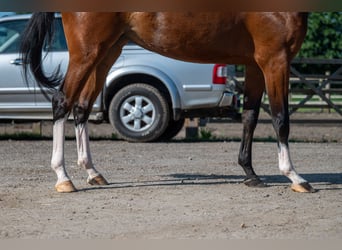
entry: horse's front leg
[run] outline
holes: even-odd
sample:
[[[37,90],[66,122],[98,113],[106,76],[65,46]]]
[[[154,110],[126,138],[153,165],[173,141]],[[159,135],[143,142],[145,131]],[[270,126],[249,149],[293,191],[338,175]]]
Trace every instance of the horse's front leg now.
[[[282,174],[289,178],[292,182],[291,189],[297,192],[316,192],[307,181],[297,173],[291,160],[288,143],[290,125],[289,124],[288,99],[289,79],[289,63],[284,55],[286,53],[274,57],[264,64],[264,72],[271,111],[273,126],[277,136],[279,167]]]
[[[246,65],[246,73],[244,91],[243,112],[242,116],[243,130],[242,139],[240,148],[238,161],[241,166],[246,174],[246,178],[244,182],[247,186],[260,187],[264,187],[265,185],[256,174],[253,169],[252,162],[252,143],[253,139],[254,131],[256,127],[259,114],[260,104],[263,93],[265,88],[264,79],[262,72],[256,64],[251,65]]]
[[[89,113],[89,108],[85,108],[78,104],[74,106],[73,114],[74,112],[75,125],[76,139],[77,145],[78,159],[77,161],[78,165],[86,170],[88,174],[87,182],[92,185],[108,185],[108,183],[104,177],[96,170],[93,164],[90,149],[89,141],[88,124],[87,120]]]
[[[289,130],[289,116],[287,108],[286,108],[281,111],[274,112],[275,107],[271,104],[272,112],[272,122],[278,138],[278,152],[279,168],[281,173],[287,177],[292,181],[291,189],[296,192],[316,192],[312,187],[304,178],[299,175],[295,169],[291,159],[290,154],[288,142]]]

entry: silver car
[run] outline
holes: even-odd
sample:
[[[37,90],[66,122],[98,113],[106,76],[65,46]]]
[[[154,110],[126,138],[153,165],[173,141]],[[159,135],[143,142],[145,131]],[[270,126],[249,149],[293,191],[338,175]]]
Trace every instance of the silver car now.
[[[109,72],[102,92],[94,104],[90,120],[101,122],[111,122],[116,133],[123,139],[140,142],[170,139],[178,133],[184,124],[184,119],[188,117],[224,117],[239,118],[239,100],[231,86],[227,86],[227,66],[219,64],[202,64],[190,63],[167,58],[144,49],[133,43],[129,43],[123,49],[122,53]],[[31,15],[13,15],[0,18],[0,119],[21,120],[41,120],[52,119],[51,104],[34,80],[25,82],[21,70],[22,62],[18,53],[20,41],[20,35]],[[68,52],[60,17],[57,17],[55,27],[57,31],[52,46],[44,48],[43,57],[44,69],[47,73],[51,73],[60,65],[62,72],[66,72],[68,61]],[[161,125],[163,134],[156,134],[154,130]]]

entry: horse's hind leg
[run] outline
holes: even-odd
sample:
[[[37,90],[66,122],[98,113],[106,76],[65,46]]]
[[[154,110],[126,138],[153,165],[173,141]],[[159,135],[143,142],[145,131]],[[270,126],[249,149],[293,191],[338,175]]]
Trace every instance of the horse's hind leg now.
[[[64,155],[64,129],[66,119],[73,108],[77,144],[78,158],[78,164],[86,169],[88,173],[88,183],[93,184],[99,184],[103,185],[108,184],[106,180],[98,172],[94,167],[92,162],[89,145],[89,140],[87,122],[92,105],[102,88],[106,73],[103,67],[97,67],[101,70],[94,69],[91,63],[84,67],[85,63],[81,63],[83,67],[78,67],[77,63],[71,63],[64,82],[61,89],[53,96],[53,114],[54,118],[53,139],[53,151],[51,165],[56,174],[58,179],[55,187],[58,192],[72,192],[76,190],[65,170]],[[83,75],[89,74],[89,78],[84,78]],[[94,59],[89,61],[95,64]],[[109,65],[104,62],[103,65]],[[71,84],[73,83],[80,83],[78,84]]]
[[[242,117],[243,127],[243,132],[238,161],[242,167],[246,174],[246,178],[244,182],[247,186],[264,187],[265,185],[259,178],[254,171],[252,165],[252,143],[254,131],[256,127],[259,114],[260,105],[262,96],[265,89],[264,77],[261,70],[256,64],[246,65],[246,73],[244,90],[243,111]]]
[[[64,164],[64,126],[66,118],[73,108],[74,110],[79,153],[78,156],[78,162],[87,169],[89,176],[90,174],[89,182],[93,184],[108,184],[103,178],[94,178],[100,176],[92,164],[89,148],[89,142],[87,126],[88,117],[93,103],[103,86],[106,73],[104,68],[96,68],[103,63],[108,70],[111,65],[108,61],[103,61],[104,58],[108,57],[109,51],[113,44],[118,41],[122,33],[123,26],[119,17],[121,14],[105,13],[62,13],[63,25],[68,44],[70,58],[68,70],[63,84],[53,99],[54,132],[53,136],[54,144],[51,166],[56,172],[58,179],[55,187],[58,192],[71,192],[76,190],[66,172]],[[121,47],[117,45],[116,54],[112,58],[111,62],[115,61]],[[78,29],[78,32],[74,32],[76,27],[83,27]],[[103,75],[100,80],[97,79],[99,75]],[[95,18],[99,22],[92,22]],[[116,26],[116,31],[111,30]],[[101,23],[100,27],[97,23]]]
[[[104,59],[100,61],[92,72],[81,92],[78,101],[73,108],[77,146],[78,157],[77,164],[87,170],[88,176],[87,182],[92,185],[108,185],[108,183],[104,177],[96,170],[92,161],[89,144],[88,125],[87,121],[93,104],[103,87],[108,71],[120,53],[123,41],[120,41],[108,51]]]
[[[56,183],[55,188],[57,192],[72,192],[76,191],[76,189],[68,176],[65,168],[64,151],[65,128],[65,124],[69,111],[66,106],[64,94],[60,90],[52,97],[53,119],[53,149],[51,161],[51,167],[55,172],[58,178]]]
[[[86,56],[78,51],[72,50],[70,52],[70,59],[68,71],[67,71],[64,82],[60,89],[53,97],[52,103],[54,124],[53,129],[53,151],[51,163],[52,168],[56,172],[58,180],[55,186],[57,192],[73,192],[77,190],[72,183],[65,170],[64,153],[64,138],[65,140],[64,132],[65,122],[70,113],[72,108],[79,98],[81,92],[97,62],[100,55],[98,55],[97,50],[93,49],[94,53],[90,53]],[[87,121],[88,117],[87,114],[78,120],[83,121]],[[85,135],[87,137],[87,129],[85,126]]]
[[[87,182],[92,185],[108,185],[108,183],[104,177],[96,170],[93,164],[89,145],[88,122],[85,120],[83,120],[76,117],[81,116],[86,114],[84,113],[89,111],[83,109],[83,104],[78,104],[74,106],[75,126],[76,138],[77,146],[78,158],[77,162],[79,166],[85,168],[88,174]]]
[[[78,165],[86,170],[88,174],[87,182],[92,185],[108,185],[108,183],[104,177],[95,169],[92,159],[90,149],[89,141],[88,124],[88,120],[91,109],[93,104],[103,85],[99,80],[97,83],[97,72],[98,71],[94,70],[87,82],[81,93],[80,97],[78,101],[73,108],[73,112],[75,124],[75,129],[77,148],[78,157],[77,162]],[[100,80],[104,80],[102,76]]]
[[[272,122],[277,136],[278,146],[279,168],[282,174],[289,178],[292,182],[291,188],[295,191],[300,192],[313,192],[315,191],[308,182],[297,173],[291,161],[288,143],[289,131],[288,95],[289,83],[289,62],[287,59],[286,51],[278,54],[267,60],[260,62],[261,67],[263,70],[266,83],[267,94],[269,98],[272,117]]]

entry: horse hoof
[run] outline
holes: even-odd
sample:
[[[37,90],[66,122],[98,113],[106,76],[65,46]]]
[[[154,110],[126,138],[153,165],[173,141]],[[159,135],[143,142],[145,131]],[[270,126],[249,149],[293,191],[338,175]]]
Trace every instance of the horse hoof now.
[[[317,191],[307,182],[303,182],[305,183],[293,184],[291,185],[291,189],[296,192],[305,193],[313,193]]]
[[[70,180],[66,181],[65,181],[61,183],[55,185],[55,188],[57,192],[62,193],[67,193],[76,192],[77,190],[73,184]]]
[[[243,181],[243,182],[246,186],[251,187],[266,187],[268,186],[264,183],[258,178],[248,178]]]
[[[89,178],[88,176],[87,182],[88,184],[93,185],[109,185],[109,184],[106,180],[102,175],[99,175],[93,178]]]

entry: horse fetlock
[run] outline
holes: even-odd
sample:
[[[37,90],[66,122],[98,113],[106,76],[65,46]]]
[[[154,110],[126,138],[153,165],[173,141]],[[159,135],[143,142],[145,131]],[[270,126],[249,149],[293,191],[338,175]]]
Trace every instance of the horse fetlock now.
[[[238,164],[245,169],[246,168],[252,168],[251,165],[251,161],[250,157],[246,152],[242,152],[240,151],[238,158]]]
[[[247,186],[250,187],[267,187],[267,185],[263,182],[262,182],[258,176],[253,176],[255,177],[247,178],[242,182]]]
[[[78,166],[82,167],[86,169],[90,168],[91,166],[92,168],[92,164],[91,161],[87,158],[79,158],[77,161]]]
[[[289,178],[290,179],[291,179],[291,175],[292,177],[293,175],[290,170],[286,169],[281,169],[280,167],[280,173],[285,176]]]
[[[53,170],[56,171],[59,169],[65,168],[64,167],[64,162],[62,161],[58,161],[52,160],[51,163],[51,165],[50,165]]]

